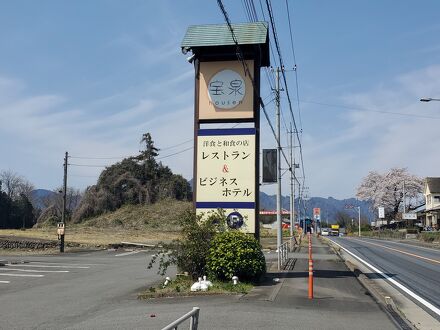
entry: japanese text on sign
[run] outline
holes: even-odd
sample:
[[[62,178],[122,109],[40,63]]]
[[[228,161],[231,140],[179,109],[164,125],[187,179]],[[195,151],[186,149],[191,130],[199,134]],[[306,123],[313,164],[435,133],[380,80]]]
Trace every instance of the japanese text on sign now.
[[[202,136],[198,136],[197,169],[197,201],[216,202],[255,202],[255,135],[231,135]]]

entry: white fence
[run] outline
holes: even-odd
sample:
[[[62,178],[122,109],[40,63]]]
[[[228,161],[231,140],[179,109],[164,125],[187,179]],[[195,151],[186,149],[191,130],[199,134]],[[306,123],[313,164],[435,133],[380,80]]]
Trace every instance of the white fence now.
[[[185,321],[190,318],[190,322],[189,329],[192,330],[197,330],[198,326],[199,313],[200,309],[199,307],[193,307],[192,311],[189,312],[170,324],[163,328],[162,330],[177,330],[179,325],[183,323]]]

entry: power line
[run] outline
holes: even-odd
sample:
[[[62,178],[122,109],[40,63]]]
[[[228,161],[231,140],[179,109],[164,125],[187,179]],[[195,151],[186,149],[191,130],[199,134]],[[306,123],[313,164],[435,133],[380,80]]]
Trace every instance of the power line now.
[[[229,29],[231,33],[231,36],[236,46],[236,52],[238,60],[242,63],[246,73],[251,81],[254,90],[256,94],[259,94],[252,75],[248,67],[246,62],[244,61],[243,54],[239,45],[231,24],[229,17],[223,5],[222,0],[216,0],[223,14]],[[275,139],[279,146],[281,145],[274,128],[269,118],[264,104],[260,96],[259,98],[259,102],[265,116],[271,129]],[[284,152],[284,150],[281,150],[284,158],[287,164],[289,164],[287,157]]]
[[[298,77],[297,66],[295,50],[293,38],[292,26],[291,22],[289,4],[288,5],[288,0],[285,1],[286,5],[288,21],[290,36],[291,46],[294,64],[295,80],[296,87],[297,103],[298,110],[300,123],[301,131],[302,129],[302,123],[301,112],[299,94],[299,88]]]
[[[294,126],[294,130],[297,136],[299,146],[303,178],[304,176],[303,183],[305,180],[305,174],[303,158],[301,141],[300,139],[296,122],[292,107],[292,105],[288,88],[286,76],[284,70],[284,65],[281,53],[281,51],[277,35],[273,14],[272,8],[270,0],[266,0],[267,9],[268,11],[273,34],[274,40],[276,47],[281,68],[282,68],[281,72],[283,77],[284,85],[285,88],[292,120]]]
[[[193,141],[195,139],[192,139],[194,138],[190,139],[175,145],[163,148],[159,148],[159,151],[162,151],[172,149],[174,148],[182,145]]]
[[[189,150],[193,149],[193,146],[190,147],[177,152],[170,154],[165,156],[159,157],[156,159],[159,160],[164,159],[172,156],[180,154]]]
[[[300,102],[307,103],[321,105],[336,108],[341,108],[345,109],[352,110],[367,112],[372,112],[386,114],[394,115],[411,117],[429,119],[434,119],[439,120],[440,118],[435,116],[421,115],[405,113],[387,111],[377,110],[367,108],[350,106],[344,105],[332,104],[323,102],[311,101],[302,101]]]
[[[112,165],[96,165],[80,164],[74,164],[70,163],[67,165],[71,166],[82,167],[92,167],[99,168],[99,167],[101,168],[110,166]]]
[[[234,32],[228,15],[225,9],[221,0],[216,0],[223,14],[229,29],[231,33],[231,36],[236,46],[236,50],[238,60],[242,63],[246,73],[249,77],[251,81],[253,88],[256,93],[258,92],[255,83],[247,65],[243,58],[243,54],[242,53]],[[282,145],[280,141],[277,137],[275,130],[269,118],[266,110],[265,105],[261,97],[259,97],[259,102],[265,116],[268,124],[278,145]],[[292,172],[292,166],[289,162],[285,153],[283,149],[281,149],[281,152],[285,161],[289,166]],[[294,173],[295,180],[299,183],[299,181]],[[304,176],[304,170],[303,172],[303,178]],[[302,153],[301,156],[302,158]]]
[[[127,158],[130,156],[124,157],[96,157],[78,156],[69,156],[69,158],[75,159],[92,160],[105,160],[122,159]]]
[[[252,10],[247,10],[245,7],[245,10],[247,14],[248,20],[251,22],[257,22],[258,20],[258,15],[255,9],[255,6],[253,0],[243,0],[245,1],[249,1],[248,7],[252,8]],[[265,74],[271,90],[274,90],[275,80],[273,73],[270,69],[266,67],[264,70]],[[262,10],[262,14],[265,21],[265,19],[264,12]],[[260,1],[260,6],[262,9],[261,4],[261,0]]]

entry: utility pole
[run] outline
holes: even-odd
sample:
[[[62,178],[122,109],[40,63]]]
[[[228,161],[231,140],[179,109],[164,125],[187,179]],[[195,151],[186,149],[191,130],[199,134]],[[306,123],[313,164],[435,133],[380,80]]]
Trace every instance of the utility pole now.
[[[64,164],[64,168],[63,189],[63,197],[62,218],[62,222],[64,229],[63,233],[60,236],[60,252],[64,252],[64,243],[66,216],[66,205],[67,185],[67,176],[68,156],[68,152],[65,153]]]
[[[406,213],[406,205],[405,201],[406,203],[405,198],[406,200],[405,195],[406,195],[405,192],[405,181],[403,181],[403,213]]]
[[[281,210],[281,153],[280,130],[280,76],[279,78],[280,69],[281,68],[277,67],[276,72],[276,123],[277,145],[277,249],[279,249],[282,244],[282,231]]]
[[[360,206],[356,207],[358,208],[358,218],[359,224],[358,222],[359,226],[358,231],[359,237],[361,237],[361,225],[360,210]]]
[[[293,136],[292,125],[290,122],[290,163],[291,167],[290,174],[290,236],[293,237],[293,229],[294,221],[295,207],[294,202],[295,204],[295,188],[294,184],[295,184],[294,180],[295,176],[295,167],[296,165],[294,161],[294,143]]]

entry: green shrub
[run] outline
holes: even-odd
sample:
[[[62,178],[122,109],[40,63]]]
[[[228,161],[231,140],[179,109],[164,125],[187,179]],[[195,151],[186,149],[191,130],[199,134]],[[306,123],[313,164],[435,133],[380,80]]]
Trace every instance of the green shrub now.
[[[159,264],[158,274],[164,275],[170,265],[176,265],[181,272],[187,272],[195,279],[200,276],[206,275],[206,259],[212,238],[218,233],[226,230],[226,217],[223,210],[218,210],[214,212],[208,213],[207,217],[200,215],[196,215],[193,210],[187,210],[182,215],[179,222],[182,229],[182,238],[175,240],[168,244],[161,243],[162,247],[155,256],[154,254],[147,268],[151,269],[153,265],[157,260]]]
[[[257,280],[266,270],[265,258],[258,241],[254,238],[238,231],[230,231],[217,234],[211,242],[209,253],[207,259],[207,269],[210,275],[222,280],[230,280],[234,276],[238,276],[240,280]]]

